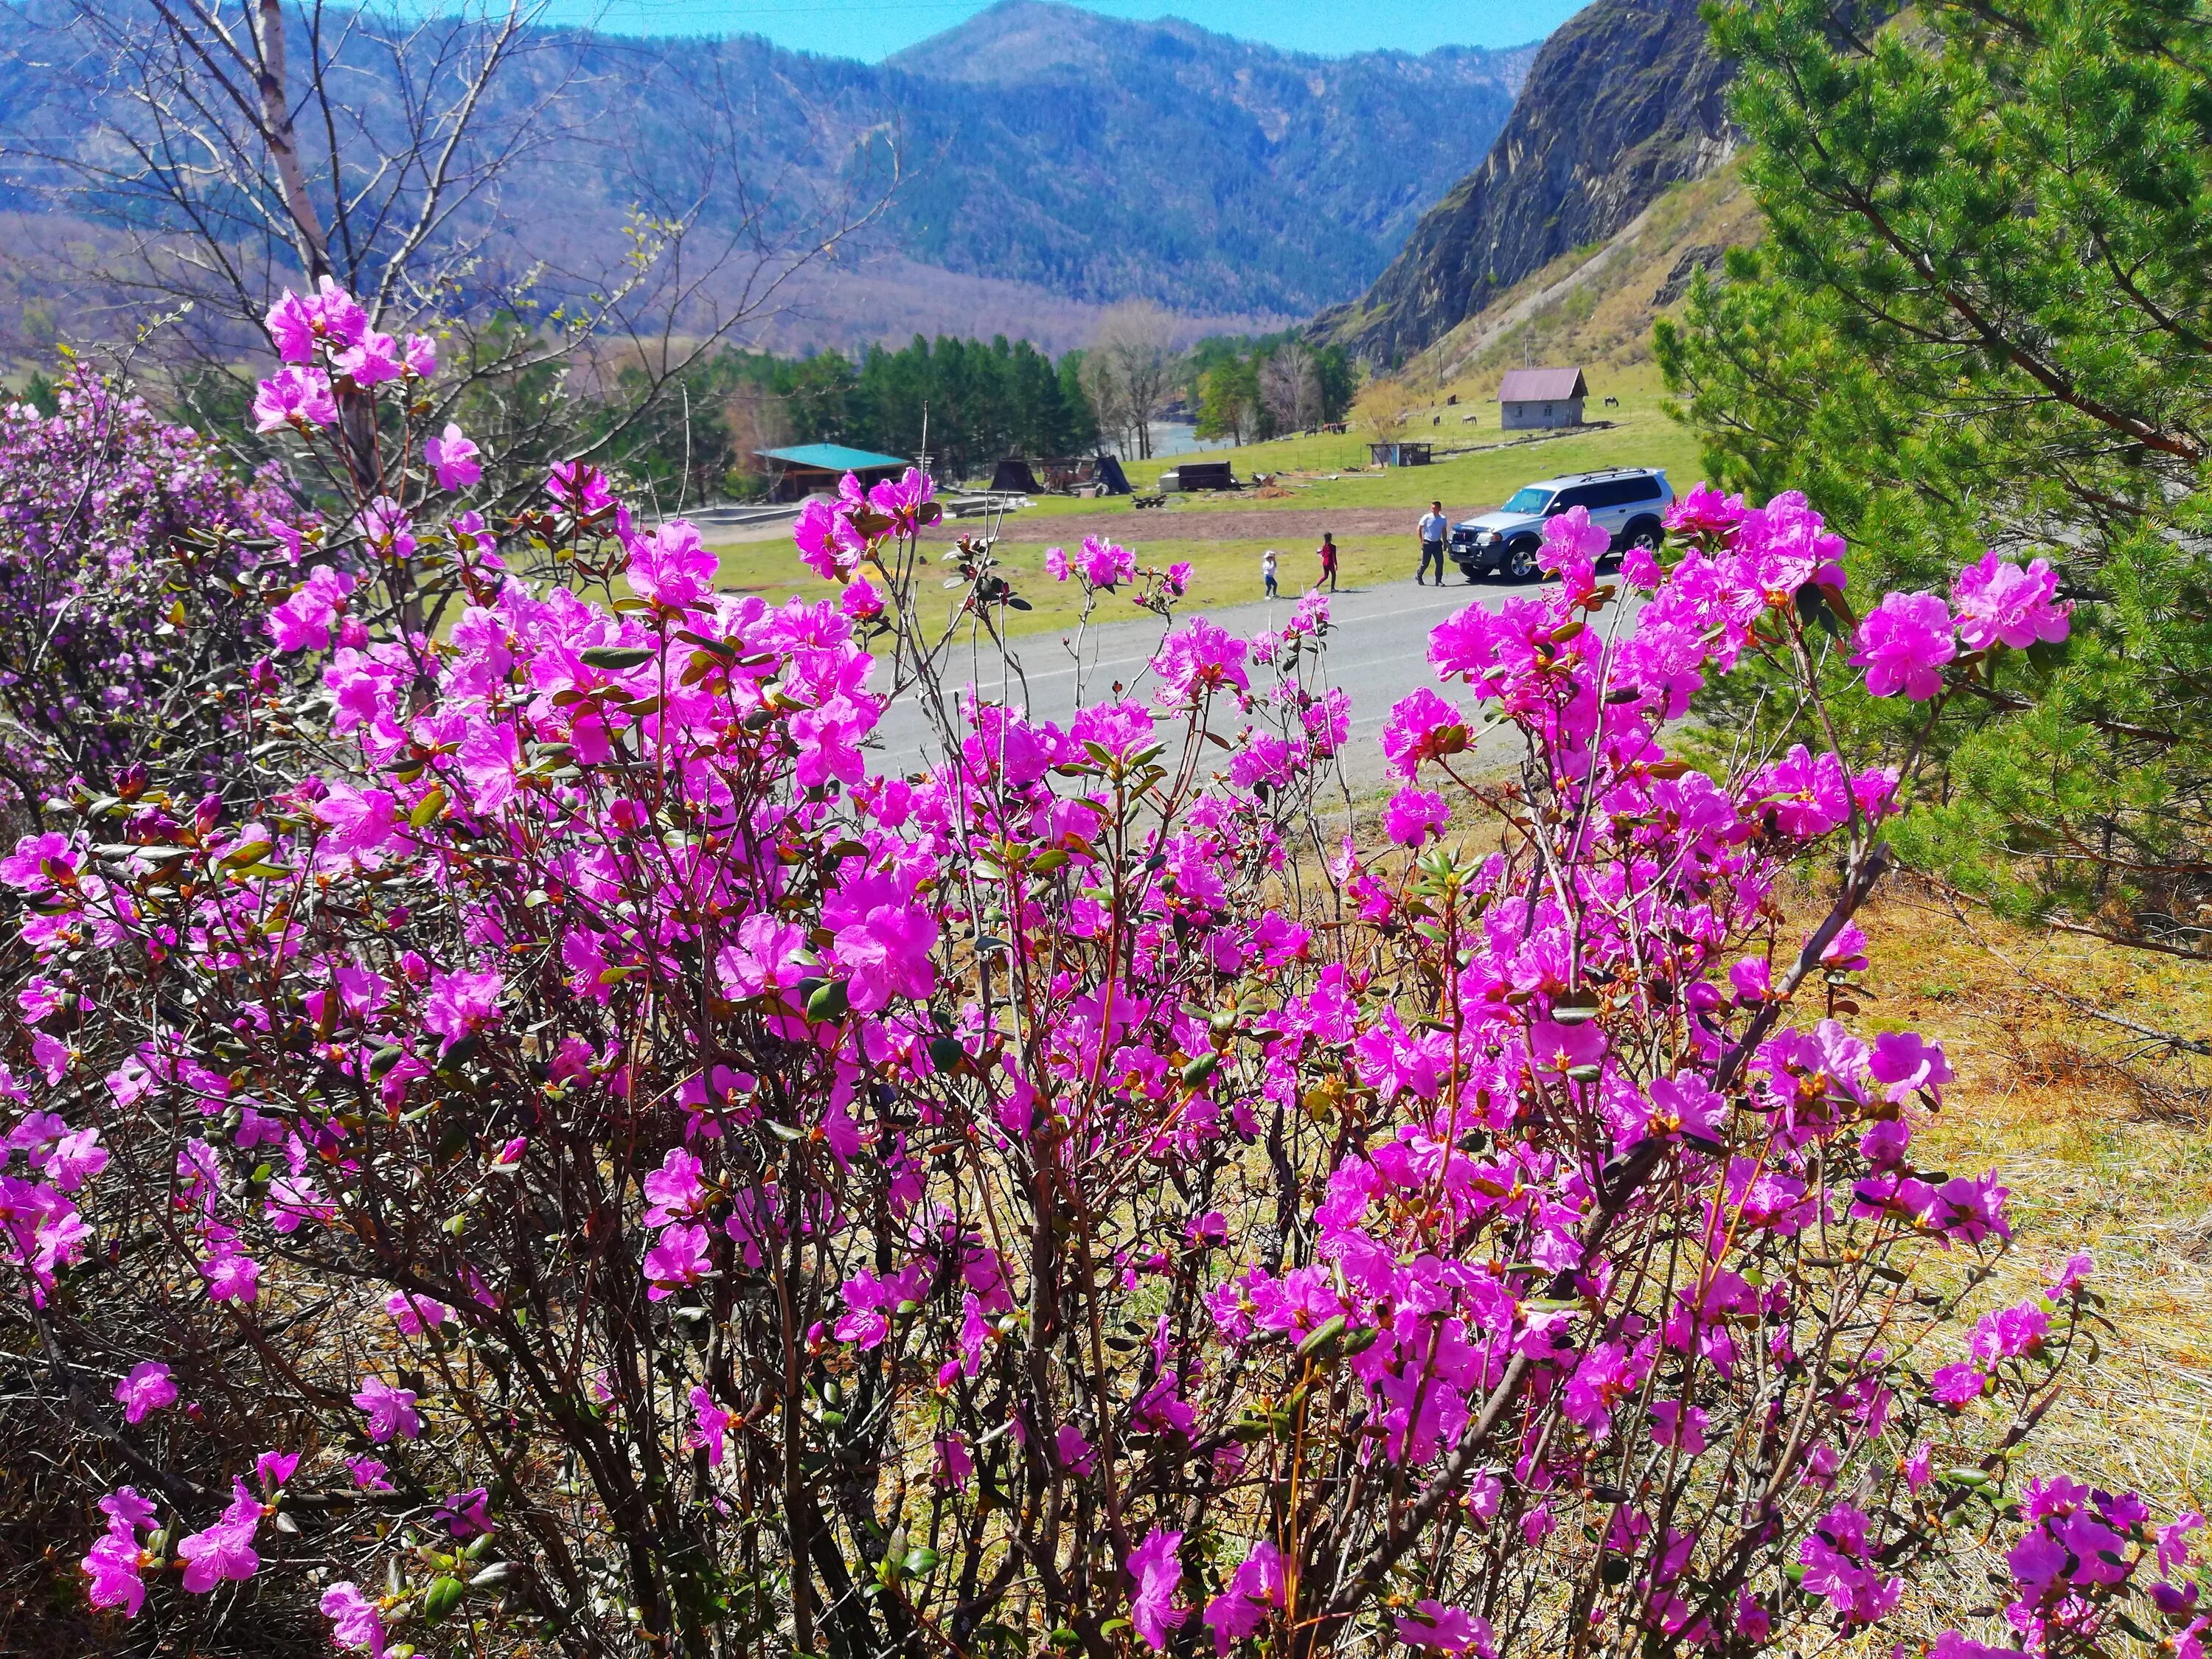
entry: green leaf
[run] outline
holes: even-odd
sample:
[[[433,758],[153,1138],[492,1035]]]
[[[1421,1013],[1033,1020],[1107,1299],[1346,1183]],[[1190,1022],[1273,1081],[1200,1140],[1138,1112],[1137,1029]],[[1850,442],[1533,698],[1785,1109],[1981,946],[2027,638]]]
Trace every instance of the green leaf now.
[[[424,1594],[422,1603],[423,1617],[433,1624],[441,1620],[465,1598],[467,1588],[459,1578],[450,1576],[443,1576],[435,1580]]]
[[[588,666],[611,672],[627,672],[653,659],[659,654],[653,647],[599,646],[586,648],[579,653],[580,661]]]

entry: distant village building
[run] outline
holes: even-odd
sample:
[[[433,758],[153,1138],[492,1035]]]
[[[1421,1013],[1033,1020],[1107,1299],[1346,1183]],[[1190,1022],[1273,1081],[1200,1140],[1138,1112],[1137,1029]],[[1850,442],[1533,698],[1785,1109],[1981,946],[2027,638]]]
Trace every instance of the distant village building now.
[[[1583,422],[1583,403],[1589,394],[1583,374],[1579,367],[1520,368],[1505,372],[1498,392],[1502,428],[1510,430],[1580,426]]]
[[[835,495],[844,475],[850,472],[865,484],[899,474],[912,464],[907,459],[830,443],[817,443],[755,452],[757,458],[769,464],[769,500],[779,502],[798,501],[819,491]]]

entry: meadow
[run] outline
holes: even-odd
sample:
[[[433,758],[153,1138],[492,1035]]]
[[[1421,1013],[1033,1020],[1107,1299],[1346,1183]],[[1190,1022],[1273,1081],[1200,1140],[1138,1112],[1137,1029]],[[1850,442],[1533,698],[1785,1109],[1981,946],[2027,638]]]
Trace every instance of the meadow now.
[[[1608,427],[1510,441],[1497,428],[1497,406],[1462,393],[1460,405],[1415,410],[1407,434],[1473,450],[1418,468],[1370,468],[1366,437],[1358,433],[1292,437],[1213,453],[1232,461],[1240,477],[1274,475],[1269,489],[1170,498],[1161,508],[1137,510],[1127,497],[1096,500],[1045,495],[996,526],[997,551],[1031,610],[1010,616],[1011,634],[1048,633],[1072,626],[1080,608],[1080,592],[1042,574],[1044,550],[1097,532],[1123,543],[1146,565],[1191,564],[1188,613],[1218,609],[1261,598],[1260,556],[1270,545],[1279,550],[1282,590],[1291,593],[1311,583],[1319,569],[1314,550],[1324,529],[1334,532],[1341,552],[1339,580],[1346,587],[1410,580],[1417,561],[1413,522],[1435,498],[1455,520],[1495,506],[1527,482],[1564,473],[1629,465],[1662,467],[1679,494],[1698,479],[1697,440],[1666,413],[1663,397],[1647,368],[1593,381],[1589,416],[1614,422]],[[709,541],[720,556],[720,585],[779,599],[795,593],[829,597],[835,589],[799,563],[781,528]],[[1144,493],[1183,457],[1128,463],[1131,482]],[[940,526],[939,535],[990,533],[981,520]],[[1454,428],[1460,416],[1475,412],[1482,424]],[[1100,615],[1109,620],[1124,611],[1110,599]],[[1607,395],[1620,397],[1620,408],[1602,407]]]

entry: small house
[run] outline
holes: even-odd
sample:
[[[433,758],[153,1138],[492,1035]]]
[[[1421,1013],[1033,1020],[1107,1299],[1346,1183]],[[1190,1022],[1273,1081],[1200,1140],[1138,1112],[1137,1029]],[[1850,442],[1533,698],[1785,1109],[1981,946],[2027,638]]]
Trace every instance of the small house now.
[[[1370,443],[1370,465],[1384,466],[1420,466],[1432,464],[1432,444],[1424,441],[1389,441]]]
[[[1589,392],[1583,373],[1578,367],[1520,368],[1507,371],[1502,379],[1498,396],[1501,410],[1501,427],[1505,429],[1536,429],[1579,426],[1583,423],[1583,404]]]
[[[912,465],[908,460],[831,443],[816,443],[755,452],[757,457],[769,464],[769,500],[778,502],[798,501],[817,491],[835,495],[845,473],[854,474],[864,485],[897,475]]]

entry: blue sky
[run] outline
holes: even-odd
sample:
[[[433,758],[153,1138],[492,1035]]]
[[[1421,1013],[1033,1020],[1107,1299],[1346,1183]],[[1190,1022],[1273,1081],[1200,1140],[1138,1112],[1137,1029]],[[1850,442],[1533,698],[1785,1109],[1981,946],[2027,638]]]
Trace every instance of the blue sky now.
[[[1399,0],[1373,7],[1336,0],[1077,0],[1088,9],[1111,16],[1148,19],[1172,14],[1218,32],[1295,51],[1334,55],[1382,47],[1422,52],[1443,45],[1509,46],[1543,37],[1579,8],[1583,0]],[[596,24],[614,33],[653,34],[758,33],[790,47],[873,61],[955,25],[983,8],[988,0],[550,0],[549,21]]]

